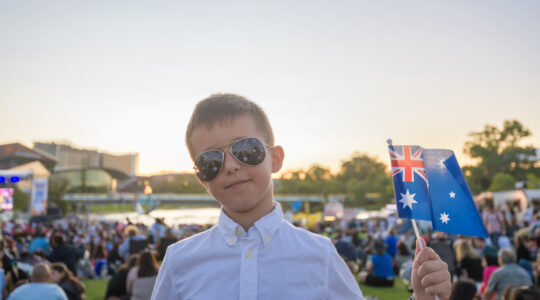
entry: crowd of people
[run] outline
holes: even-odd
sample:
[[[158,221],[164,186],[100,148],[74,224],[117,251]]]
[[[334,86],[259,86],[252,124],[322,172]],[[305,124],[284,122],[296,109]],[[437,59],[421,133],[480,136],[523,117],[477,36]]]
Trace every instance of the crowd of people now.
[[[452,277],[453,284],[452,299],[540,299],[540,225],[540,215],[528,214],[532,209],[531,207],[521,216],[490,206],[481,214],[490,237],[484,238],[459,236],[430,231],[429,227],[425,227],[423,238],[447,264]],[[415,236],[405,220],[393,222],[394,218],[389,219],[371,220],[364,222],[355,221],[348,224],[319,224],[310,230],[329,236],[353,273],[357,273],[360,282],[372,286],[393,286],[396,278],[402,279],[409,288],[415,248]]]
[[[0,284],[1,290],[0,299],[33,299],[32,295],[50,294],[53,299],[85,299],[85,287],[82,283],[82,279],[99,278],[108,278],[105,300],[138,299],[149,299],[167,247],[177,241],[208,229],[212,225],[182,225],[169,227],[158,217],[152,227],[133,222],[91,221],[72,216],[58,220],[36,223],[8,221],[2,223]],[[485,210],[482,216],[490,236],[486,239],[449,235],[431,231],[424,226],[423,237],[429,246],[446,262],[453,281],[452,299],[540,299],[540,291],[534,286],[540,286],[540,220],[509,217],[502,211],[492,207]],[[383,287],[393,286],[395,280],[402,280],[411,289],[411,277],[416,241],[408,222],[391,216],[384,219],[321,222],[307,229],[313,232],[327,236],[332,240],[338,252],[362,284]]]
[[[85,299],[85,287],[81,280],[87,279],[102,278],[109,278],[105,299],[149,299],[156,276],[159,270],[159,262],[163,257],[167,247],[180,239],[205,230],[211,225],[180,225],[173,229],[166,226],[161,219],[157,218],[155,223],[149,227],[139,223],[135,224],[128,219],[124,222],[100,221],[90,221],[73,216],[68,216],[62,219],[42,222],[8,221],[1,224],[2,236],[1,242],[0,299],[37,299],[31,295],[50,295],[52,299],[67,299],[72,300]]]

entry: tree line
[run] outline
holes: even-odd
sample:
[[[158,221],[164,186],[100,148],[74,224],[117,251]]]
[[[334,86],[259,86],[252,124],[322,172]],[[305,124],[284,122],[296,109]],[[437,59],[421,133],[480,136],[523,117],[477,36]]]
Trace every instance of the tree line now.
[[[517,182],[521,182],[523,188],[540,188],[540,164],[537,160],[535,148],[531,145],[525,145],[523,140],[531,136],[531,132],[517,120],[506,120],[501,127],[486,125],[483,130],[469,133],[469,140],[464,144],[463,152],[471,158],[474,163],[462,167],[466,178],[473,194],[477,194],[484,191],[492,191],[511,190],[515,188]],[[346,196],[346,205],[356,207],[380,207],[387,203],[393,202],[393,189],[390,169],[387,165],[376,158],[364,153],[354,153],[350,158],[342,162],[339,170],[334,175],[329,169],[317,164],[312,166],[306,170],[302,169],[287,171],[281,177],[277,186],[276,193],[281,194],[319,194],[325,196],[332,194],[342,194]]]

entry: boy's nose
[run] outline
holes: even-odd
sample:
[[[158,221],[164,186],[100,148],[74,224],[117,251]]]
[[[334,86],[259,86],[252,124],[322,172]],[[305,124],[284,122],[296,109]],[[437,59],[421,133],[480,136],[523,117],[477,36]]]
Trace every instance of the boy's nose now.
[[[225,156],[223,166],[224,171],[228,173],[231,173],[237,170],[241,167],[240,164],[233,156],[230,152],[225,152]]]

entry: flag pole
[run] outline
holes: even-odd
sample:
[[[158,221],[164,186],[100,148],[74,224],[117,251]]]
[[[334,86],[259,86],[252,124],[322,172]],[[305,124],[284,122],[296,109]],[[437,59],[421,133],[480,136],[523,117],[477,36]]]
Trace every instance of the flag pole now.
[[[417,241],[418,241],[419,248],[421,251],[424,247],[422,242],[422,238],[420,235],[417,225],[416,220],[412,219],[411,220],[413,226]],[[438,295],[435,295],[435,300],[439,300],[439,299]]]

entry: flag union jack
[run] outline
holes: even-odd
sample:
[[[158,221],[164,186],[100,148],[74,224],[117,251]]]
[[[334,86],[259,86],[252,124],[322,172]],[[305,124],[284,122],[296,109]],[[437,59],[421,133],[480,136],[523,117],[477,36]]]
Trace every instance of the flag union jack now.
[[[399,173],[403,173],[403,182],[414,182],[414,174],[418,175],[421,178],[427,183],[428,183],[427,177],[425,171],[424,161],[422,155],[422,147],[416,146],[394,146],[389,149],[390,153],[392,172],[393,177]]]

